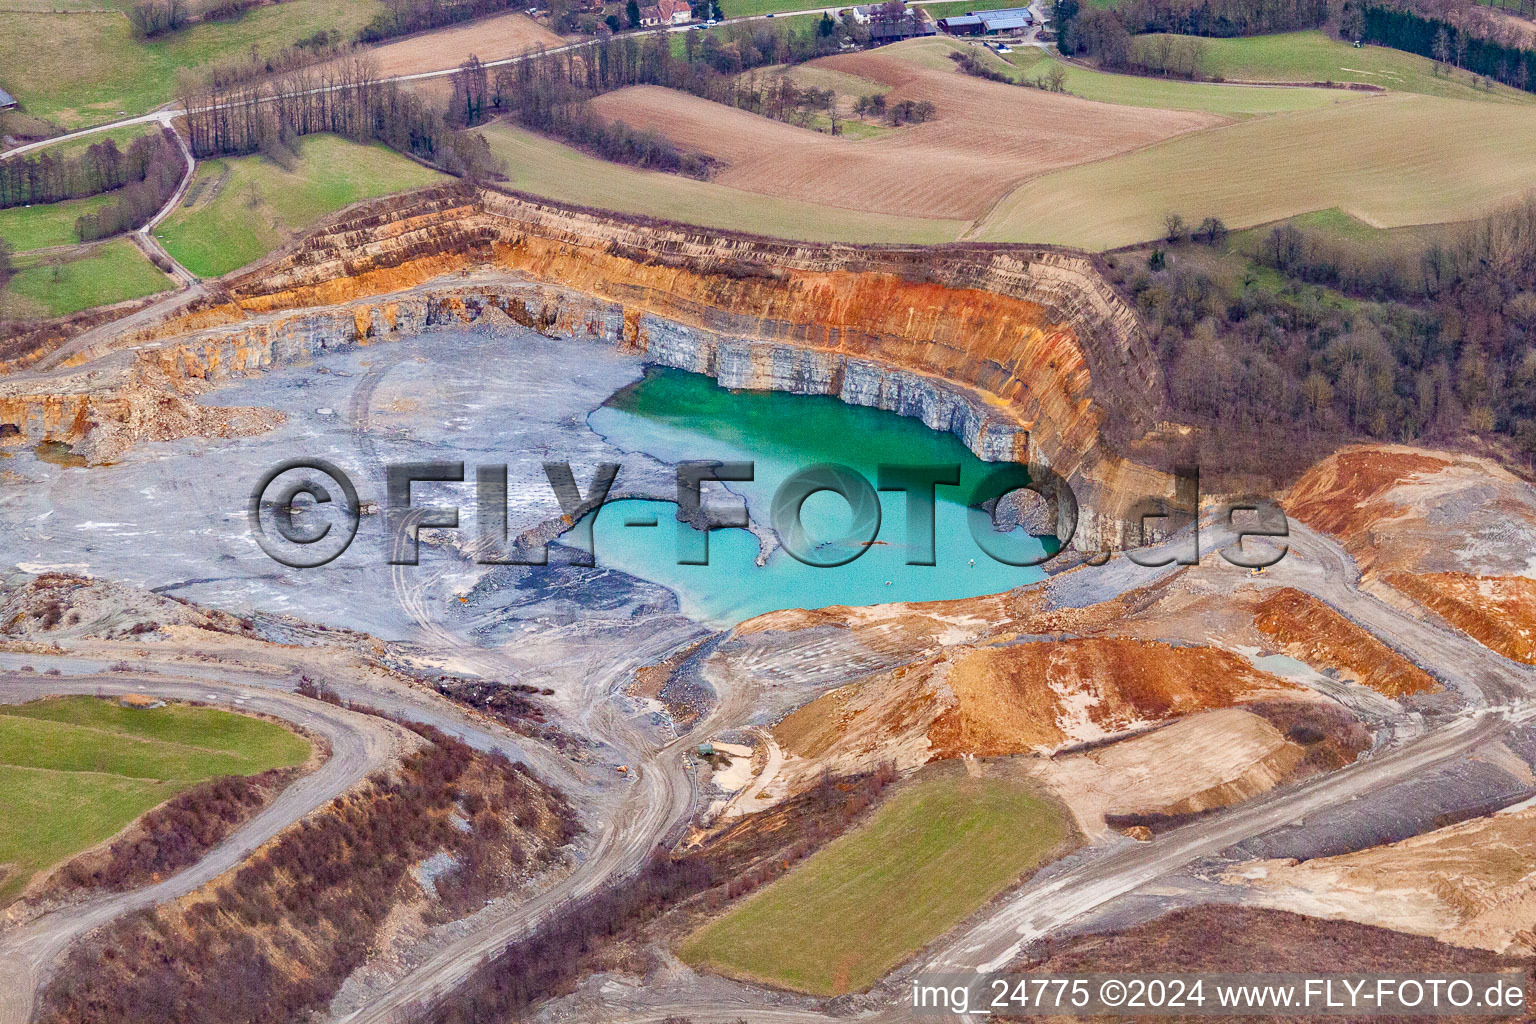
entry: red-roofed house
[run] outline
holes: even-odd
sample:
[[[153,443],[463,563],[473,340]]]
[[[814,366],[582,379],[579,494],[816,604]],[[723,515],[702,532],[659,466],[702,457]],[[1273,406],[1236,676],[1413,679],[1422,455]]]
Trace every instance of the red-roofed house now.
[[[642,27],[653,27],[672,24],[684,24],[692,20],[691,4],[687,0],[660,0],[655,4],[640,7],[640,22]]]

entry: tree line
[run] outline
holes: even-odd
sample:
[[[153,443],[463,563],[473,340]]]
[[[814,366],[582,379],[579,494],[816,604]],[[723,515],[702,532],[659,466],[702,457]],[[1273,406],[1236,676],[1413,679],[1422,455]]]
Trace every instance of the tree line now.
[[[198,158],[266,152],[280,155],[296,138],[315,133],[332,133],[357,141],[378,141],[456,175],[478,178],[496,175],[499,167],[480,134],[458,132],[442,110],[421,96],[405,91],[397,83],[380,81],[371,58],[356,56],[317,67],[302,67],[272,81],[221,88],[215,83],[182,92],[191,149]]]
[[[90,145],[84,152],[72,157],[58,157],[46,149],[35,157],[16,157],[0,160],[0,208],[51,203],[110,192],[146,178],[168,142],[156,132],[132,140],[125,152],[110,138]]]
[[[1189,236],[1154,249],[1146,260],[1112,256],[1112,273],[1133,298],[1157,347],[1176,415],[1220,437],[1198,456],[1210,471],[1259,471],[1241,464],[1245,439],[1261,439],[1272,456],[1262,471],[1278,475],[1299,471],[1334,444],[1357,438],[1450,445],[1475,437],[1530,465],[1536,458],[1536,205],[1535,198],[1476,222],[1437,241],[1388,249],[1354,243],[1320,231],[1282,224],[1244,248],[1247,256],[1285,276],[1279,287],[1251,275],[1221,282],[1178,257]],[[1366,301],[1340,302],[1337,292]]]
[[[512,9],[523,9],[528,5],[520,0],[385,0],[384,9],[357,33],[356,41],[360,43],[373,43],[398,36],[473,20]]]
[[[187,171],[187,164],[180,148],[171,136],[171,129],[163,129],[151,137],[155,143],[141,179],[130,182],[117,192],[115,201],[77,218],[75,225],[75,236],[82,242],[103,238],[143,226],[171,199]]]
[[[1442,17],[1427,16],[1399,8],[1368,5],[1363,8],[1362,36],[1365,41],[1414,53],[1448,64],[1525,91],[1536,91],[1536,51],[1478,34],[1475,28],[1458,25]]]
[[[1132,64],[1131,36],[1153,33],[1216,37],[1231,37],[1267,34],[1320,27],[1330,19],[1329,0],[1128,0],[1109,9],[1077,0],[1055,0],[1052,24],[1058,36],[1058,49],[1065,55],[1104,56],[1120,68]],[[1169,66],[1166,54],[1162,66]]]
[[[114,840],[106,850],[86,853],[70,861],[60,870],[55,883],[60,890],[91,889],[122,891],[136,888],[190,866],[265,806],[279,792],[297,775],[296,769],[275,769],[253,776],[224,776],[210,779],[174,797],[165,804],[147,813],[127,836]]]
[[[456,124],[470,125],[502,112],[529,129],[566,140],[607,159],[705,177],[714,163],[706,154],[683,151],[658,133],[602,119],[588,104],[598,95],[635,85],[658,85],[768,116],[807,123],[816,110],[826,110],[836,126],[835,98],[822,90],[801,90],[782,75],[766,80],[740,73],[768,65],[792,64],[839,50],[853,28],[826,16],[805,29],[776,32],[773,27],[731,26],[721,33],[687,32],[681,56],[674,56],[667,34],[617,36],[564,50],[536,52],[489,75],[477,60],[468,62],[455,74],[450,116]],[[931,110],[918,111],[914,106],[901,112],[911,121],[931,116]]]

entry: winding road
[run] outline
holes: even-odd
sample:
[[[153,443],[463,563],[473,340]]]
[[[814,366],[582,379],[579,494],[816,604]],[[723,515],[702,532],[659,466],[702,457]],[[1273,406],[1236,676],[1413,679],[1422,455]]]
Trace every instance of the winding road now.
[[[389,721],[283,692],[224,682],[126,675],[75,677],[0,675],[0,703],[17,703],[49,695],[146,693],[162,698],[199,701],[277,717],[324,738],[331,747],[330,757],[318,768],[287,786],[267,807],[194,865],[155,885],[55,911],[0,935],[0,1024],[25,1024],[31,1015],[35,994],[62,952],[76,938],[128,912],[173,900],[194,890],[243,862],[253,851],[294,822],[343,793],[415,745],[415,736]]]
[[[1135,846],[1116,846],[1088,856],[1069,870],[1023,887],[931,950],[923,970],[954,972],[1001,969],[1028,943],[1127,893],[1226,848],[1347,800],[1360,799],[1536,720],[1536,670],[1506,660],[1435,620],[1413,616],[1361,590],[1354,560],[1334,541],[1293,523],[1290,555],[1259,582],[1261,586],[1291,586],[1320,598],[1413,660],[1432,669],[1467,701],[1467,710],[1443,718],[1435,728],[1310,783],[1278,791]],[[235,866],[250,850],[384,763],[400,748],[401,732],[390,723],[285,693],[273,678],[223,682],[163,679],[146,674],[133,677],[56,678],[0,676],[0,700],[15,701],[46,693],[146,691],[168,697],[247,701],[241,706],[287,719],[327,737],[334,753],[322,768],[290,787],[265,811],[194,867],[150,888],[55,912],[0,937],[0,1024],[23,1024],[49,967],[73,939],[125,912],[176,898]],[[447,995],[483,962],[567,903],[638,870],[654,848],[687,818],[694,804],[693,779],[681,768],[687,737],[658,745],[614,697],[637,667],[659,659],[672,641],[659,638],[605,664],[586,678],[592,708],[583,725],[632,759],[632,781],[611,815],[606,813],[584,861],[562,881],[504,914],[486,919],[341,1019],[348,1024],[386,1024]],[[835,1019],[812,1011],[733,1004],[650,1007],[638,1016],[615,1010],[609,1020],[654,1021],[675,1013],[725,1012],[764,1024],[807,1024]],[[426,604],[404,576],[395,579],[401,605],[418,610],[424,635],[494,673],[498,657],[426,619]],[[509,739],[466,713],[437,709],[433,722],[481,745],[506,749]],[[752,693],[728,693],[691,735],[711,734],[743,723],[750,712]],[[420,702],[398,697],[391,712],[422,718]],[[902,1005],[892,1005],[869,1019],[894,1021],[910,1019]],[[519,757],[532,745],[519,737],[511,743]],[[556,758],[535,757],[548,770]]]

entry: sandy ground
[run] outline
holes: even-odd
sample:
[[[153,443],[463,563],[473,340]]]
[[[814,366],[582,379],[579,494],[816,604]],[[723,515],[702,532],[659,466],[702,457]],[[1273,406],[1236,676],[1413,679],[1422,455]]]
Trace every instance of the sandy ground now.
[[[1290,490],[1284,502],[1291,515],[1338,538],[1366,573],[1411,572],[1466,572],[1489,575],[1536,576],[1536,491],[1490,460],[1457,454],[1398,446],[1357,446],[1334,454],[1303,475]]]
[[[947,218],[975,218],[1025,178],[1049,170],[1136,149],[1176,134],[1215,124],[1217,119],[1205,114],[1120,107],[995,83],[915,64],[894,47],[878,52],[833,56],[814,64],[889,86],[888,102],[930,100],[937,108],[936,119],[873,139],[855,141],[819,133],[659,87],[632,87],[602,96],[593,103],[603,116],[659,130],[683,147],[705,153],[727,164],[712,179],[733,187],[854,209]]]
[[[1240,709],[1230,708],[1193,715],[1163,728],[1089,752],[1040,761],[1036,773],[1069,806],[1085,834],[1094,835],[1108,832],[1103,820],[1104,814],[1202,809],[1229,804],[1271,789],[1286,778],[1303,754],[1265,719]]]
[[[1454,945],[1502,951],[1528,952],[1536,947],[1536,857],[1536,809],[1527,809],[1474,820],[1359,853],[1297,863],[1289,861],[1250,862],[1232,870],[1227,878],[1253,888],[1264,902],[1277,907],[1318,916],[1343,918],[1434,937]]]
[[[371,52],[378,63],[378,72],[385,76],[404,75],[453,67],[474,54],[484,61],[513,56],[541,46],[550,47],[561,45],[566,41],[521,13],[509,13],[468,24],[435,30],[378,46]]]
[[[1504,656],[1536,664],[1536,490],[1489,460],[1464,455],[1396,446],[1358,446],[1337,453],[1310,470],[1291,489],[1285,501],[1291,515],[1338,538],[1356,559],[1378,595],[1401,606],[1426,608]]]

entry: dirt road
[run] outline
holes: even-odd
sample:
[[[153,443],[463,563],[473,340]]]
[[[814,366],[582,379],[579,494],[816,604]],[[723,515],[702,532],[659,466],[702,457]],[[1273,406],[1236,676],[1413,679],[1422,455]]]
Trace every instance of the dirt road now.
[[[1135,846],[1108,849],[1055,877],[1026,886],[996,906],[987,917],[944,941],[929,956],[924,969],[955,971],[998,969],[1028,942],[1193,861],[1345,801],[1362,800],[1432,765],[1454,758],[1536,717],[1536,670],[1510,662],[1429,618],[1418,618],[1361,591],[1354,561],[1333,541],[1293,524],[1292,554],[1257,583],[1262,586],[1290,586],[1314,594],[1438,676],[1466,699],[1467,707],[1426,733],[1308,784],[1275,793]],[[660,637],[599,665],[595,660],[583,686],[590,710],[581,724],[627,757],[634,768],[630,789],[602,820],[585,862],[562,882],[497,919],[485,922],[345,1017],[349,1024],[392,1022],[450,992],[481,963],[566,903],[637,870],[657,844],[688,815],[694,802],[693,779],[683,768],[687,737],[659,746],[614,695],[637,666],[656,660],[670,641]],[[280,692],[245,685],[114,677],[101,684],[111,692],[138,689],[170,696],[251,695],[244,706],[285,717],[329,736],[337,752],[325,768],[296,785],[262,815],[193,869],[155,887],[44,918],[0,942],[0,1024],[23,1021],[46,967],[73,938],[123,912],[182,894],[234,865],[257,843],[362,776],[399,741],[389,726],[330,708]],[[734,1005],[727,1007],[684,1005],[648,1008],[641,1016],[615,1010],[609,1020],[654,1021],[673,1013],[725,1012],[768,1024],[802,1024],[824,1018],[807,1011]],[[430,618],[419,589],[401,577],[395,595],[403,607],[418,609],[424,637],[463,653],[470,644]],[[728,692],[691,735],[709,735],[744,722],[752,707],[752,693]],[[0,686],[0,699],[13,700],[72,687],[94,693],[97,681],[7,678]],[[468,715],[451,708],[434,710],[435,723],[487,745],[501,742]],[[495,652],[475,649],[470,656],[486,672],[497,671]],[[395,695],[405,714],[420,718],[419,700]],[[905,1009],[892,1005],[878,1019],[907,1020]]]
[[[220,844],[195,865],[159,883],[129,893],[115,894],[51,913],[0,937],[0,1024],[24,1024],[30,1017],[36,992],[62,952],[73,940],[121,915],[180,897],[240,864],[250,853],[292,823],[344,792],[417,742],[409,732],[381,718],[343,710],[325,703],[274,690],[261,690],[239,684],[126,675],[106,677],[47,677],[0,674],[0,703],[16,703],[48,695],[77,693],[96,694],[145,693],[164,698],[194,700],[277,717],[325,738],[332,754],[319,768],[288,786],[263,811]]]

